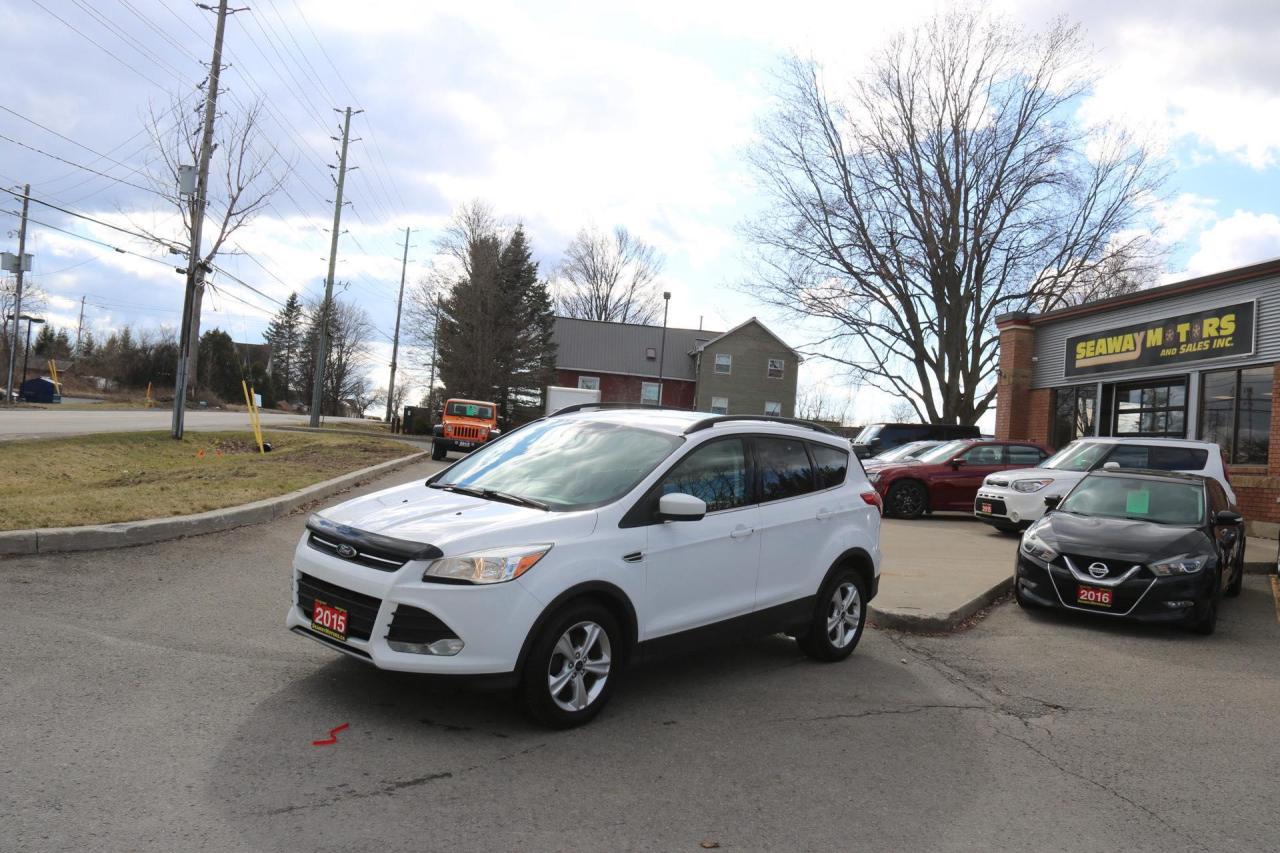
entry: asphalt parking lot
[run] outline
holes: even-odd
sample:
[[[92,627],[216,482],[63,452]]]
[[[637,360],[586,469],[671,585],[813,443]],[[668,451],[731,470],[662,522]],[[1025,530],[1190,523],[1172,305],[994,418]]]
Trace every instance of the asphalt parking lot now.
[[[728,850],[1275,850],[1275,780],[1280,777],[1280,627],[1268,577],[1249,576],[1241,599],[1227,602],[1213,637],[1049,614],[1028,614],[1004,603],[968,631],[933,637],[869,630],[853,659],[837,665],[812,664],[780,636],[636,669],[600,718],[585,729],[552,733],[530,724],[503,696],[445,689],[415,677],[379,672],[282,629],[290,593],[289,558],[305,517],[296,514],[274,523],[190,540],[96,554],[49,555],[0,561],[6,655],[0,660],[0,816],[5,850],[258,851],[442,850],[697,850],[704,841]],[[380,486],[423,476],[425,463],[389,477]],[[332,746],[311,745],[345,722]]]

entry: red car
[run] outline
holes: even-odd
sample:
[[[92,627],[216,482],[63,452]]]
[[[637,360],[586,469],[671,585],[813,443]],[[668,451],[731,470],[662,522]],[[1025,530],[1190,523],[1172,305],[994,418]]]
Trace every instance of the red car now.
[[[976,493],[987,475],[1004,470],[1035,467],[1052,454],[1048,448],[1035,442],[970,439],[948,442],[925,452],[917,458],[891,464],[869,472],[868,477],[882,497],[886,515],[901,518],[916,518],[928,512],[953,510],[971,513]]]

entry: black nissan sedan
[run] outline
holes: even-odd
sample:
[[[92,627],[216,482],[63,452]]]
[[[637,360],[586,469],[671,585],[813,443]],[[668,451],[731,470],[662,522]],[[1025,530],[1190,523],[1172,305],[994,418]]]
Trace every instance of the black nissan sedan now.
[[[1015,597],[1022,607],[1049,607],[1156,622],[1181,622],[1203,635],[1214,632],[1220,598],[1239,595],[1243,578],[1245,540],[1242,515],[1233,510],[1221,485],[1214,479],[1191,474],[1143,470],[1109,469],[1089,473],[1060,502],[1047,497],[1048,512],[1021,536],[1015,571]]]

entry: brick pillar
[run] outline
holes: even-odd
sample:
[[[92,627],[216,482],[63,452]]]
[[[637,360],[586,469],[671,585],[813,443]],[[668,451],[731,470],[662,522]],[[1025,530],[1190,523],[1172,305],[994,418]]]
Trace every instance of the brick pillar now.
[[[1034,343],[1034,335],[1029,320],[1030,315],[1023,311],[999,316],[995,321],[1000,335],[999,346],[999,366],[997,383],[995,436],[1000,439],[1027,439],[1031,437],[1032,406],[1031,389]]]

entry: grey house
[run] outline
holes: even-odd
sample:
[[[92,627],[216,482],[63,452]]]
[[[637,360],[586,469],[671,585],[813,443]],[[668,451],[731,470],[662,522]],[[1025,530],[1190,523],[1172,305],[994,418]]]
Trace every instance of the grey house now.
[[[662,327],[576,319],[559,317],[555,321],[556,385],[600,390],[602,401],[656,404],[727,414],[773,414],[794,417],[798,366],[802,360],[798,354],[754,317],[727,332],[667,327],[665,352]]]

